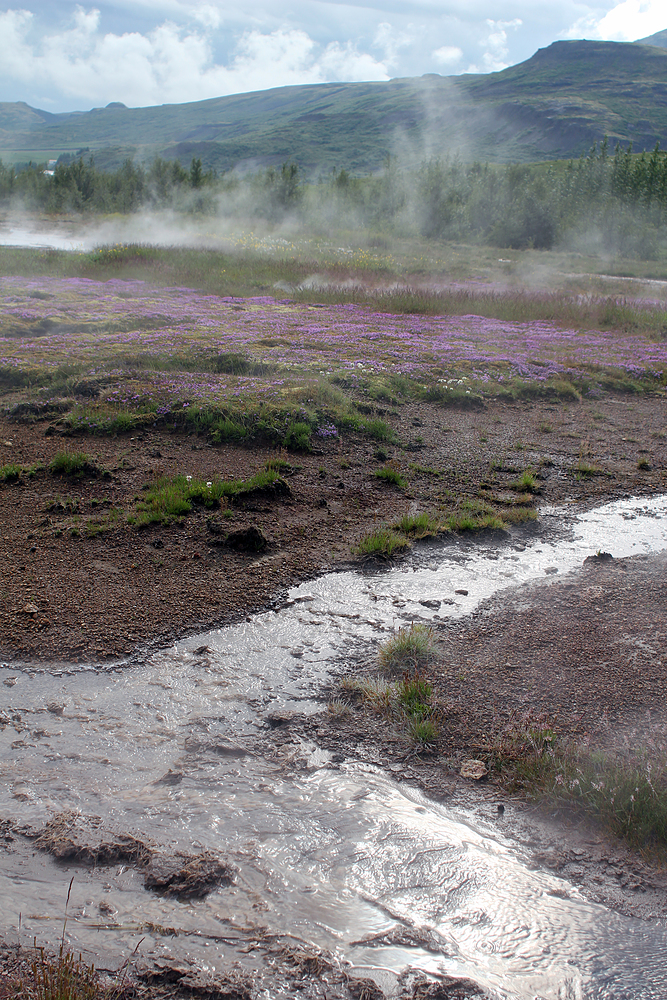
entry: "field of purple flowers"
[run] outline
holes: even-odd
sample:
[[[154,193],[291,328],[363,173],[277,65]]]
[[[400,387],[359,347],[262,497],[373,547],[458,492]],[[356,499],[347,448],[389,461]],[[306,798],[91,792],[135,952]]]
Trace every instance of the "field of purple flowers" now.
[[[0,279],[0,384],[9,407],[26,398],[38,405],[56,397],[66,401],[67,421],[73,430],[96,432],[130,429],[136,421],[166,424],[198,423],[210,427],[215,417],[222,438],[244,437],[253,421],[300,421],[310,434],[330,435],[345,425],[382,437],[382,428],[358,415],[358,403],[365,399],[390,408],[403,398],[423,398],[440,404],[478,405],[483,397],[564,398],[595,397],[607,391],[639,392],[663,387],[667,381],[667,342],[636,332],[565,329],[543,321],[512,322],[475,315],[426,315],[382,312],[360,304],[303,303],[266,297],[239,298],[206,294],[181,287],[156,288],[143,281],[5,277]]]

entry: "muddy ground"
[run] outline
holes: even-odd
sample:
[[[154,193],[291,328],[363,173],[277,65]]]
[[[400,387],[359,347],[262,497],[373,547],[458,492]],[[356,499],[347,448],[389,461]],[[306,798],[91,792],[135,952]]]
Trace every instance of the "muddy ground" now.
[[[48,422],[22,423],[0,419],[0,465],[45,466],[62,449],[86,451],[109,477],[71,479],[40,470],[13,483],[0,483],[0,561],[3,567],[0,595],[0,656],[10,660],[53,660],[96,662],[127,657],[190,632],[232,622],[269,603],[293,583],[353,560],[352,548],[366,532],[410,512],[450,507],[460,498],[494,495],[511,501],[531,499],[509,487],[527,467],[539,472],[539,503],[569,503],[577,510],[622,495],[663,493],[667,483],[667,440],[662,397],[619,397],[580,403],[490,403],[480,412],[407,404],[391,418],[397,443],[390,445],[352,436],[322,444],[314,454],[289,454],[288,494],[259,497],[232,505],[221,522],[225,532],[257,526],[269,541],[265,553],[243,553],[221,545],[206,525],[212,513],[201,507],[180,522],[138,530],[127,525],[125,517],[134,513],[144,487],[160,476],[249,478],[277,453],[261,448],[209,447],[205,438],[155,431],[130,437],[62,439]],[[409,480],[406,490],[381,482],[372,474],[388,460]],[[583,477],[576,472],[580,460],[597,472]],[[117,522],[105,526],[111,508],[121,512]]]
[[[389,445],[351,436],[322,444],[317,453],[286,455],[288,493],[253,498],[216,514],[229,532],[255,525],[268,539],[268,549],[258,554],[221,546],[206,524],[211,512],[196,508],[181,522],[138,530],[120,519],[107,530],[96,532],[110,506],[132,514],[145,486],[159,476],[249,478],[277,453],[260,448],[209,447],[204,438],[156,431],[129,437],[62,439],[47,424],[0,421],[0,462],[43,467],[63,448],[86,451],[109,476],[74,480],[56,477],[43,468],[17,482],[0,484],[1,543],[0,655],[9,661],[111,663],[139,658],[145,650],[185,634],[233,622],[281,598],[288,587],[315,574],[357,561],[351,549],[366,532],[411,512],[449,508],[462,497],[493,496],[505,501],[524,499],[510,487],[524,469],[536,470],[540,487],[535,503],[561,504],[575,512],[621,496],[661,494],[667,491],[667,443],[664,398],[643,396],[568,403],[488,403],[481,412],[406,405],[391,419],[398,443]],[[398,780],[414,782],[433,796],[470,809],[531,849],[537,862],[579,884],[587,896],[641,917],[667,913],[667,878],[660,867],[562,812],[553,818],[502,792],[492,779],[474,786],[458,777],[461,760],[481,755],[510,719],[528,711],[549,715],[561,736],[613,749],[630,740],[662,745],[667,731],[664,711],[667,635],[667,590],[665,557],[588,562],[579,573],[490,601],[468,619],[439,627],[440,656],[430,675],[447,713],[435,755],[417,755],[404,733],[352,703],[349,715],[293,719],[270,734],[277,743],[308,735],[340,757],[359,757],[387,767]],[[377,997],[370,984],[351,985],[337,972],[303,976],[285,976],[284,994]],[[246,996],[242,982],[227,989],[189,987],[184,974],[164,973],[167,981],[150,987],[199,996]],[[380,483],[372,473],[389,459],[408,480],[407,490]],[[425,996],[426,985],[406,984],[405,996]],[[351,671],[373,671],[371,660],[349,665]],[[576,473],[580,461],[598,470],[591,476]],[[19,958],[9,955],[7,968],[16,971]],[[463,996],[444,989],[437,996]]]

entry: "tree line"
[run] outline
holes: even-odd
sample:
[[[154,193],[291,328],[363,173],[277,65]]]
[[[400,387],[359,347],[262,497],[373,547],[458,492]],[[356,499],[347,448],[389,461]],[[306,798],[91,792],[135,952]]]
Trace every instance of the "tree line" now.
[[[479,242],[500,247],[550,249],[556,247],[650,257],[667,250],[667,155],[657,147],[650,153],[634,154],[631,147],[610,152],[606,138],[577,161],[522,165],[466,164],[452,158],[427,161],[417,170],[404,170],[396,160],[388,160],[381,174],[356,178],[343,169],[316,180],[307,179],[295,163],[286,163],[250,174],[205,172],[200,159],[193,158],[188,171],[179,162],[156,158],[146,166],[129,159],[114,171],[98,170],[92,157],[57,164],[52,175],[35,163],[18,170],[0,163],[0,204],[51,213],[123,213],[162,209],[222,216],[243,223],[262,220],[269,225],[288,224],[315,232],[357,228],[397,235],[415,235],[429,239]]]

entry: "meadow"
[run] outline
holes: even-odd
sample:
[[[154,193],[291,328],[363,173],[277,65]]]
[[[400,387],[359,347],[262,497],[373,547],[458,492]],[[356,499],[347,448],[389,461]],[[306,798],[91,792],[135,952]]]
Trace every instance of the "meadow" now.
[[[116,245],[85,254],[3,251],[6,265],[0,284],[0,384],[5,412],[14,417],[56,416],[61,432],[114,435],[144,426],[204,431],[213,443],[263,441],[307,451],[316,440],[352,431],[385,441],[392,433],[386,420],[406,400],[475,409],[490,399],[592,400],[606,393],[663,392],[667,379],[667,310],[661,301],[632,300],[620,295],[575,294],[568,290],[534,291],[454,282],[435,290],[406,273],[398,284],[389,271],[362,261],[328,265],[317,286],[302,280],[315,266],[307,259],[247,252],[243,255]],[[22,261],[28,276],[9,273]],[[274,294],[247,294],[258,286]]]

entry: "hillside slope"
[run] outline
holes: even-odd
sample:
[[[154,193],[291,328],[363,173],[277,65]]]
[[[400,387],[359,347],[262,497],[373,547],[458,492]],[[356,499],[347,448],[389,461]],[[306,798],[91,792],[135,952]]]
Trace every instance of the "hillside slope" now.
[[[356,172],[377,170],[390,154],[414,164],[438,154],[501,162],[577,157],[607,133],[611,144],[633,142],[635,149],[652,148],[657,141],[667,147],[667,49],[651,44],[562,40],[542,49],[525,62],[493,74],[446,77],[435,75],[376,83],[341,83],[287,87],[184,104],[130,109],[118,104],[82,113],[55,114],[33,109],[22,103],[0,104],[0,155],[14,160],[73,153],[81,149],[104,152],[100,158],[110,165],[134,152],[143,159],[158,154],[187,162],[199,156],[207,168],[253,167],[293,160],[309,171],[343,168]]]

